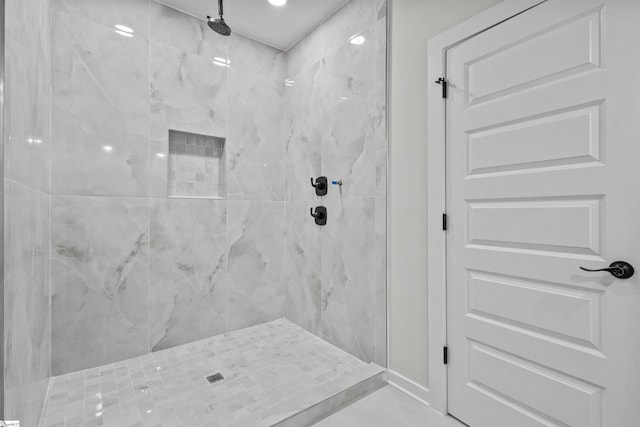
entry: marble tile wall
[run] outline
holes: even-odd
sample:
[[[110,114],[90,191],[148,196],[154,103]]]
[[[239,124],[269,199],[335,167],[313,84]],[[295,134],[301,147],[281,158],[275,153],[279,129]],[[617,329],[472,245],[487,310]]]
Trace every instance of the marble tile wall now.
[[[283,280],[284,258],[284,202],[255,201],[229,201],[227,205],[228,212],[227,229],[227,248],[228,258],[227,265],[228,283],[227,290],[228,294],[227,327],[231,330],[240,329],[284,316],[284,285]]]
[[[156,198],[152,200],[151,217],[151,255],[149,297],[150,306],[149,349],[155,351],[213,336],[227,331],[226,323],[227,307],[227,258],[226,241],[227,205],[225,201],[216,200],[162,199]]]
[[[5,39],[4,124],[4,295],[4,419],[19,419],[23,425],[37,425],[45,399],[50,377],[50,327],[49,222],[51,125],[50,121],[51,71],[49,2],[45,0],[5,0]]]
[[[365,361],[386,365],[386,164],[387,154],[386,119],[386,2],[382,0],[352,0],[329,19],[286,53],[285,132],[286,136],[285,167],[286,172],[285,313],[289,319]],[[343,180],[343,187],[332,186],[326,198],[317,198],[309,184],[309,176],[327,175],[330,180]],[[328,207],[328,225],[322,229],[314,225],[307,209],[320,204]],[[354,37],[360,37],[360,44],[350,43]]]
[[[74,370],[100,365],[103,361],[121,357],[133,357],[147,351],[148,319],[149,247],[149,201],[145,198],[99,197],[80,197],[58,196],[52,198],[52,233],[51,238],[53,295],[52,300],[52,368],[54,373],[70,369]]]
[[[237,35],[224,39],[210,30],[206,23],[151,0],[51,0],[53,55],[53,149],[51,233],[52,265],[52,371],[56,375],[107,364],[284,317],[284,296],[284,56],[282,52]],[[226,200],[182,199],[168,198],[169,129],[225,138]],[[116,24],[131,28],[128,36],[116,32]]]
[[[51,0],[53,69],[51,205],[52,372],[56,375],[111,363],[275,319],[285,317],[364,360],[386,365],[386,4],[380,0],[353,0],[286,54],[235,34],[226,39],[209,30],[206,23],[150,0]],[[226,200],[168,199],[169,129],[225,138]],[[343,188],[332,187],[329,196],[320,201],[313,194],[308,178],[322,174],[344,181]],[[308,208],[321,203],[329,207],[329,225],[321,230],[310,219]],[[133,30],[126,36],[115,31],[117,23]],[[349,43],[354,34],[365,38],[361,45]]]

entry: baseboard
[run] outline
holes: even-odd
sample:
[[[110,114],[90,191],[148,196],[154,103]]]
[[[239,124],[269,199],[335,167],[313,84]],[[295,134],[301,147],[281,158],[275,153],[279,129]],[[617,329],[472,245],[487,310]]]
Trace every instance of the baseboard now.
[[[427,388],[400,374],[391,370],[387,370],[389,384],[393,387],[424,405],[431,407],[428,401],[429,395],[429,391]]]

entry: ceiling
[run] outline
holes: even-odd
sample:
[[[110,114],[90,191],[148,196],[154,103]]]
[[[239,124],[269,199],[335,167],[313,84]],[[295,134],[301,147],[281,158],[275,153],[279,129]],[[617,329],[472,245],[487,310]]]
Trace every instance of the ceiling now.
[[[286,5],[279,7],[271,5],[268,0],[227,0],[224,4],[224,19],[234,32],[279,49],[285,51],[291,47],[338,9],[349,1],[347,0],[288,0]],[[157,0],[160,2],[199,18],[206,19],[206,15],[217,16],[217,0]]]

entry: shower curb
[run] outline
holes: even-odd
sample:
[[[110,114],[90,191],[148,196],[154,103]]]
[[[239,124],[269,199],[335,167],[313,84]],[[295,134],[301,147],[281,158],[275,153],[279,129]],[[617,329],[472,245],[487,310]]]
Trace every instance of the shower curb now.
[[[316,423],[356,401],[370,394],[388,384],[386,370],[370,362],[364,369],[343,376],[327,384],[323,388],[331,389],[335,387],[334,383],[341,383],[343,389],[319,400],[317,391],[304,393],[288,402],[288,406],[300,402],[308,401],[313,402],[314,396],[316,401],[305,408],[295,413],[284,416],[265,418],[265,425],[273,427],[289,427],[310,426]]]

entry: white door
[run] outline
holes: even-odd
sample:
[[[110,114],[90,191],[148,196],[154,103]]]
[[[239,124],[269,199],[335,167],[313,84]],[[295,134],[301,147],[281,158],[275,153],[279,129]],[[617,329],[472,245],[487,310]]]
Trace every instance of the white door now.
[[[614,261],[625,261],[640,269],[640,2],[636,0],[550,0],[448,50],[447,75],[450,85],[447,113],[447,205],[450,223],[447,240],[448,366],[449,412],[471,426],[514,427],[549,425],[628,427],[640,425],[640,271],[626,281],[606,272],[587,273],[579,267],[604,268]]]

